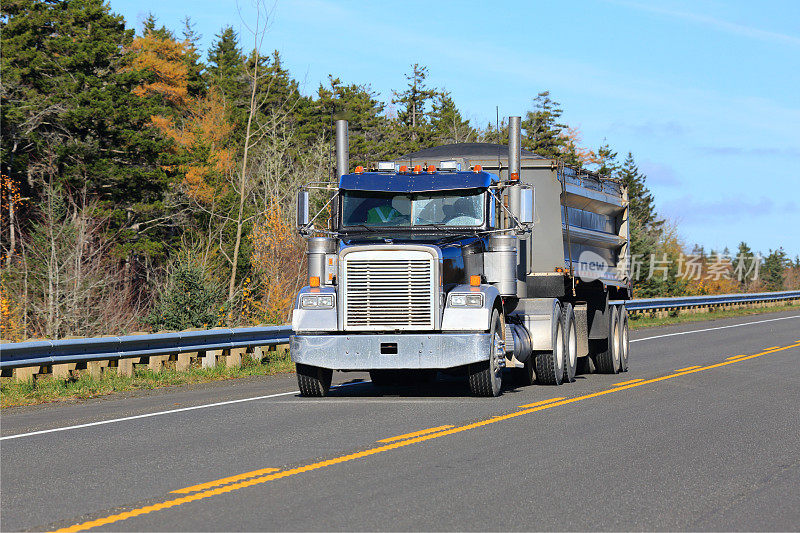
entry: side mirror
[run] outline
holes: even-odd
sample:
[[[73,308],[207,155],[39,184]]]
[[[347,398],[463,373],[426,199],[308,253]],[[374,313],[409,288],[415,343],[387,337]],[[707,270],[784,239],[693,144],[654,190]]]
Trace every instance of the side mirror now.
[[[298,228],[305,228],[309,223],[309,192],[306,190],[299,190],[297,196],[297,213],[296,222]]]
[[[531,224],[534,220],[534,200],[535,198],[534,189],[530,188],[525,188],[520,191],[520,202],[519,221],[523,224]]]

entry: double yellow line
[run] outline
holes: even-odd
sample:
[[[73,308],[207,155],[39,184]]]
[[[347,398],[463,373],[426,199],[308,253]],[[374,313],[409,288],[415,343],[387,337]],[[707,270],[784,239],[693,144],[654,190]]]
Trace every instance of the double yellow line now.
[[[632,380],[621,383],[610,389],[573,398],[555,398],[521,406],[520,410],[458,427],[442,426],[381,440],[386,444],[358,452],[282,471],[274,469],[264,469],[172,491],[178,493],[200,491],[192,494],[78,524],[57,530],[63,532],[78,532],[121,521],[138,516],[200,500],[260,484],[367,457],[380,453],[459,433],[536,412],[636,387],[671,379],[689,374],[721,367],[800,346],[799,342],[783,347],[773,347],[753,355],[742,355],[713,365],[689,367],[678,370],[671,374],[647,380]]]

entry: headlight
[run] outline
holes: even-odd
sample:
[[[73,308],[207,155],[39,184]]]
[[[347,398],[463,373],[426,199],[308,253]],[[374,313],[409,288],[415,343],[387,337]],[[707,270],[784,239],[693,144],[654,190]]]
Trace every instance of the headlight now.
[[[458,294],[450,294],[450,307],[482,307],[484,304],[484,295],[481,293],[468,294],[460,293]]]
[[[301,295],[300,302],[300,308],[305,309],[330,309],[334,307],[334,295],[330,294],[321,294],[317,295],[309,294]]]

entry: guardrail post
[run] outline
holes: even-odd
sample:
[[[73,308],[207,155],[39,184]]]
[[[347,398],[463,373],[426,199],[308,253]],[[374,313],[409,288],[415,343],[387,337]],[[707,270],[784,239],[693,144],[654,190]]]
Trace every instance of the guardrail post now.
[[[36,375],[40,372],[40,366],[29,366],[27,367],[21,367],[13,369],[13,379],[20,381],[25,381],[34,380]]]
[[[236,368],[241,366],[243,354],[246,352],[246,348],[232,348],[228,350],[228,354],[225,358],[226,366],[228,368]]]
[[[217,362],[217,358],[223,354],[223,350],[206,350],[202,359],[202,368],[214,368]]]
[[[164,366],[164,363],[169,359],[170,355],[153,355],[148,358],[148,369],[154,372],[161,372]]]
[[[259,346],[253,346],[248,348],[247,349],[247,353],[256,361],[260,363],[264,357],[264,352],[263,347]]]
[[[87,369],[88,373],[92,376],[98,377],[102,375],[102,369],[109,366],[109,360],[99,360],[97,361],[87,361]]]
[[[185,353],[179,353],[177,356],[176,366],[176,370],[181,372],[189,370],[191,367],[192,359],[197,358],[199,354],[198,352],[189,352]]]
[[[70,376],[72,371],[76,370],[77,364],[75,363],[64,363],[60,364],[52,364],[52,375],[54,379],[68,379]]]
[[[132,377],[134,374],[134,365],[141,362],[141,357],[128,357],[118,359],[117,372],[119,376]]]

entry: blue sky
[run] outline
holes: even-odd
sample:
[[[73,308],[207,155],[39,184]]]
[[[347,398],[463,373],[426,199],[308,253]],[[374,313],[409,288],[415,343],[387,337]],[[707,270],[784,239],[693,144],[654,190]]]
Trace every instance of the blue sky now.
[[[287,66],[306,94],[312,94],[331,72],[346,82],[368,83],[388,101],[392,89],[402,88],[411,63],[428,65],[430,86],[448,89],[464,114],[480,126],[494,120],[496,105],[502,115],[524,114],[537,92],[548,89],[565,110],[563,120],[582,131],[583,144],[596,148],[606,139],[622,156],[630,150],[646,173],[660,213],[674,222],[688,247],[697,242],[709,249],[735,248],[742,239],[763,252],[782,246],[792,258],[800,251],[800,2],[704,1],[534,1],[500,2],[279,0],[274,4],[266,48],[279,50]],[[179,29],[184,15],[192,16],[206,50],[221,27],[230,23],[248,40],[241,20],[251,20],[255,12],[249,1],[171,0],[111,0],[111,8],[138,29],[149,11],[170,28]]]

